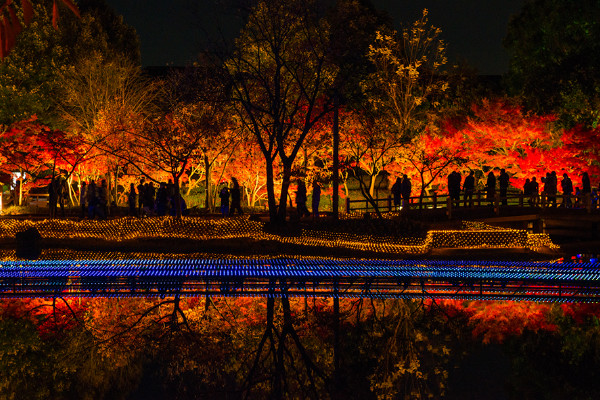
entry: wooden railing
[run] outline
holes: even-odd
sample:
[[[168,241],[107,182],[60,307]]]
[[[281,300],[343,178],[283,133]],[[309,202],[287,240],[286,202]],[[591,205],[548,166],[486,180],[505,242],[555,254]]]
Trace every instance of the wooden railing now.
[[[493,206],[495,215],[499,215],[501,208],[515,206],[523,207],[528,206],[536,208],[563,207],[585,209],[589,214],[600,207],[600,201],[593,199],[590,194],[565,196],[561,194],[550,196],[544,193],[540,194],[536,197],[526,196],[521,192],[511,192],[505,197],[500,197],[497,192],[492,201],[488,200],[485,192],[475,192],[467,205],[462,194],[459,203],[460,208],[468,208]],[[409,209],[431,209],[446,208],[448,217],[452,219],[452,212],[456,207],[448,194],[437,195],[435,192],[433,195],[425,196],[413,196],[409,198]],[[368,212],[375,211],[373,206],[367,199],[359,199],[353,200],[348,197],[346,199],[346,212],[359,211]],[[393,198],[389,196],[386,198],[375,198],[373,200],[380,212],[386,212],[397,211],[394,205]],[[550,200],[553,198],[557,199],[554,201]]]

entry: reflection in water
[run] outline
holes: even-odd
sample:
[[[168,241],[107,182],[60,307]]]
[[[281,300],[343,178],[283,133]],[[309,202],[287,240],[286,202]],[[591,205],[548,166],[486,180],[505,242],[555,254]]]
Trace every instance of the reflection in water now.
[[[141,399],[176,398],[429,398],[463,398],[469,393],[484,392],[492,380],[501,381],[492,386],[508,391],[497,395],[523,397],[533,389],[542,397],[557,394],[562,398],[584,395],[592,398],[600,387],[594,372],[598,370],[597,347],[589,338],[596,333],[600,307],[586,304],[564,304],[560,306],[547,303],[380,299],[211,297],[185,297],[174,294],[164,298],[68,298],[0,300],[0,398],[16,393],[22,398],[118,398]],[[123,259],[224,258],[220,255],[203,254],[103,253],[52,249],[43,251],[41,258],[46,260]],[[482,368],[472,362],[497,365],[500,356],[511,365],[501,374],[494,373],[485,380],[474,379]],[[0,255],[4,260],[15,259],[15,251],[2,251]],[[484,351],[491,343],[503,351]],[[579,343],[574,352],[572,343]]]

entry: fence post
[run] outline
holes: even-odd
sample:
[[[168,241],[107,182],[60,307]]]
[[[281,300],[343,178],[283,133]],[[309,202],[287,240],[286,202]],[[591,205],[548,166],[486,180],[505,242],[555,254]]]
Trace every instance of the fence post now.
[[[481,191],[478,191],[477,194],[477,206],[480,207],[481,207]]]
[[[523,207],[524,205],[524,192],[521,191],[519,194],[519,207]]]
[[[388,205],[388,212],[391,212],[392,210],[392,198],[389,194],[387,199]]]
[[[494,212],[497,216],[499,215],[500,203],[500,197],[498,193],[495,193],[494,200]]]
[[[435,191],[433,194],[433,208],[436,209],[437,209],[437,194]]]
[[[349,196],[347,197],[346,198],[346,213],[349,214],[350,212],[350,200]]]
[[[450,196],[447,196],[446,203],[447,203],[446,205],[447,211],[446,211],[448,218],[448,219],[452,219],[452,200]]]

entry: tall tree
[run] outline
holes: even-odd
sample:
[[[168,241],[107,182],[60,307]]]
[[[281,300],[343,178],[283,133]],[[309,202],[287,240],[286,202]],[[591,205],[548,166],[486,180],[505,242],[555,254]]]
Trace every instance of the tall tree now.
[[[357,166],[367,166],[368,183],[361,184],[362,192],[366,199],[371,202],[379,215],[376,204],[373,199],[375,181],[380,172],[399,155],[401,147],[407,145],[414,138],[423,133],[430,121],[431,114],[439,107],[440,96],[449,87],[442,73],[442,68],[447,62],[445,55],[445,44],[440,38],[441,30],[429,25],[426,9],[421,18],[408,27],[403,28],[402,33],[378,31],[374,41],[369,48],[368,56],[375,70],[362,85],[366,95],[366,101],[363,107],[368,110],[369,124],[361,124],[369,130],[358,133],[358,137],[365,137],[362,143],[363,149],[357,148],[353,155]]]
[[[122,157],[131,158],[131,153],[126,153],[126,145],[131,139],[130,133],[140,130],[144,119],[152,110],[156,89],[142,74],[140,69],[129,61],[116,59],[106,60],[101,53],[91,53],[89,57],[81,60],[61,76],[61,85],[58,106],[62,120],[69,134],[82,136],[90,153],[100,149],[98,162],[102,162],[108,175],[112,196],[117,200],[117,181],[120,173],[127,162]]]
[[[75,65],[79,59],[88,58],[91,53],[97,53],[108,59],[126,59],[139,66],[139,41],[134,30],[125,24],[123,20],[107,7],[104,0],[85,0],[80,3],[81,13],[80,20],[70,13],[63,13],[58,29],[53,28],[51,16],[47,12],[50,2],[40,1],[33,4],[33,11],[36,15],[27,28],[20,33],[10,54],[0,62],[0,124],[8,125],[15,122],[28,119],[35,114],[39,121],[54,129],[61,128],[54,100],[61,98],[58,93],[61,86],[60,76]]]
[[[211,178],[213,168],[220,162],[225,167],[241,138],[241,129],[235,129],[228,105],[225,87],[226,80],[223,70],[214,68],[206,59],[200,59],[193,67],[189,67],[181,71],[170,74],[165,83],[165,91],[162,97],[162,108],[165,113],[172,113],[186,131],[199,139],[196,141],[200,151],[190,162],[190,175],[203,175],[205,184],[205,206],[208,211],[214,206],[214,198],[213,194],[216,190]]]
[[[294,161],[306,137],[316,122],[328,112],[329,105],[317,106],[318,101],[322,98],[334,75],[327,63],[327,36],[328,28],[324,20],[318,18],[316,1],[288,0],[280,2],[261,1],[252,9],[247,22],[236,42],[235,50],[225,64],[232,81],[231,87],[234,110],[241,123],[254,136],[265,158],[269,213],[271,222],[285,221],[287,196]],[[283,176],[278,209],[275,197],[273,164],[278,157],[283,167]]]
[[[332,98],[333,107],[332,134],[332,200],[333,216],[335,220],[338,216],[338,207],[339,199],[338,192],[340,173],[339,141],[340,137],[340,106],[359,102],[362,96],[360,89],[360,83],[373,68],[367,56],[369,46],[374,40],[376,30],[382,26],[391,24],[382,14],[378,13],[368,1],[354,0],[338,0],[328,13],[327,18],[330,25],[329,54],[331,60],[339,69],[329,93]]]
[[[442,30],[428,24],[428,13],[425,9],[421,18],[408,27],[404,28],[401,34],[395,33],[378,32],[374,43],[370,46],[369,57],[377,70],[364,85],[369,94],[371,106],[381,114],[389,117],[389,127],[400,141],[409,140],[422,132],[428,121],[428,113],[439,106],[440,95],[448,88],[448,84],[444,78],[442,68],[448,62],[445,53],[445,44],[440,37]]]

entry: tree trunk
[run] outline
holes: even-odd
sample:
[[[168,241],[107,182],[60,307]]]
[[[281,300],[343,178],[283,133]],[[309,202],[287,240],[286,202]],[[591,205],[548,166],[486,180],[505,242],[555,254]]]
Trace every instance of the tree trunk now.
[[[175,203],[176,217],[177,219],[181,219],[182,215],[181,202],[180,196],[182,195],[180,193],[179,176],[175,175],[173,175],[173,179],[175,188],[175,194],[174,199]]]
[[[336,91],[334,95],[333,133],[333,180],[332,203],[333,219],[338,220],[339,196],[339,123],[339,97]]]
[[[204,154],[205,172],[205,207],[208,212],[210,212],[211,208],[211,198],[210,193],[211,195],[210,184],[210,164],[207,156],[205,155]]]
[[[114,191],[113,196],[115,204],[118,206],[118,181],[119,171],[120,167],[117,165],[115,169],[114,184]]]
[[[378,173],[370,176],[369,189],[369,195],[373,198],[375,198],[375,186]]]
[[[292,171],[292,167],[291,163],[284,163],[283,168],[283,177],[281,186],[281,190],[279,204],[278,216],[279,222],[283,223],[286,221],[287,203],[288,192]]]
[[[276,223],[278,215],[277,212],[277,206],[275,198],[274,185],[274,177],[272,161],[268,156],[266,162],[266,171],[268,203],[269,215],[271,223]]]

